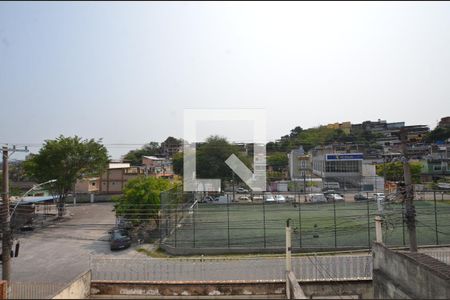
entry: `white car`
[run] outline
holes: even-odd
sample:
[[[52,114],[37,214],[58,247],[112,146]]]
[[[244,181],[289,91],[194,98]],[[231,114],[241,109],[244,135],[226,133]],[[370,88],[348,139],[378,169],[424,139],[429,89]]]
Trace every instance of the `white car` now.
[[[241,187],[237,189],[237,193],[249,193],[249,191],[248,190]]]
[[[378,201],[384,201],[385,197],[384,193],[374,193],[372,199]]]
[[[244,201],[251,202],[250,198],[246,196],[243,196],[239,197],[240,202],[241,201]]]
[[[314,203],[319,203],[321,202],[326,203],[327,201],[327,199],[323,193],[318,193],[316,194],[309,194],[308,197],[309,202]]]
[[[274,195],[269,194],[265,196],[265,201],[268,202],[275,202],[275,200],[273,196]]]
[[[332,200],[333,201],[344,201],[344,199],[341,195],[337,194],[331,194],[330,197]]]
[[[252,201],[262,201],[263,200],[263,196],[261,195],[253,195],[252,199],[254,200]]]
[[[285,202],[286,200],[286,198],[282,195],[276,195],[275,197],[275,201],[278,202]]]

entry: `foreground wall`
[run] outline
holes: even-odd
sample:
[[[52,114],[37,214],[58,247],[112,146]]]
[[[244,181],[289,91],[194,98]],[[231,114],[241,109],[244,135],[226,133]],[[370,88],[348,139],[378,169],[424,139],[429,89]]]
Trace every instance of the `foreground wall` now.
[[[286,294],[286,285],[285,281],[276,280],[272,281],[223,281],[195,282],[191,281],[167,282],[148,282],[98,281],[93,281],[91,285],[91,295],[95,296],[118,295],[124,298],[132,296],[139,296],[148,298],[175,297],[187,296],[191,297],[202,296],[228,296],[243,297],[251,295],[255,297],[262,298],[268,296],[284,298]],[[320,298],[332,296],[337,298],[347,296],[363,299],[373,299],[372,280],[359,280],[357,281],[317,282],[299,282],[307,298]]]
[[[373,248],[373,277],[374,297],[377,299],[450,299],[450,266],[431,257],[422,253],[413,253],[405,251],[394,251],[389,249],[382,244],[374,243]]]
[[[57,293],[50,299],[84,299],[89,298],[90,294],[91,282],[91,271],[87,271],[87,272],[82,274],[68,285],[68,286],[61,290]]]

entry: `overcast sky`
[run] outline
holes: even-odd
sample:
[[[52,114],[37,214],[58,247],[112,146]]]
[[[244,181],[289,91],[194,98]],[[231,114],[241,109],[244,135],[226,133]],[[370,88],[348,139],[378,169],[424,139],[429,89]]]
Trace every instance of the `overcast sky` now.
[[[182,137],[183,110],[187,108],[261,108],[267,111],[267,134],[269,139],[279,138],[295,126],[306,128],[334,122],[371,120],[404,121],[408,124],[424,124],[434,127],[440,118],[450,114],[450,3],[135,3],[13,3],[1,2],[0,7],[0,143],[23,143],[34,145],[62,134],[104,139],[114,159],[138,145],[120,146],[110,144],[139,144],[150,141],[161,141],[170,135]],[[242,134],[251,134],[251,123],[235,126],[199,125],[201,134],[220,133],[232,140],[248,140]]]

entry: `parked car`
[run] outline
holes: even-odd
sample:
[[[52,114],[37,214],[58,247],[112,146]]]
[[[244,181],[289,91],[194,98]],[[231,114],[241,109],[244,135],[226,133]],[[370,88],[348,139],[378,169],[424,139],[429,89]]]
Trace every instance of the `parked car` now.
[[[324,194],[320,193],[315,193],[317,194],[309,194],[307,198],[308,200],[308,202],[315,203],[326,203],[327,201],[327,199]]]
[[[278,202],[286,202],[286,198],[282,195],[276,195],[275,197],[275,201]]]
[[[241,187],[240,186],[237,190],[237,193],[249,193],[249,191],[248,190]]]
[[[240,196],[239,199],[240,201],[244,201],[251,202],[251,199],[247,196]]]
[[[214,201],[214,198],[211,196],[205,196],[202,200],[198,201],[201,203],[205,203]]]
[[[334,200],[333,199],[332,195],[336,194],[343,198],[344,198],[344,195],[334,190],[329,189],[323,192],[323,193],[328,200],[330,201]]]
[[[221,195],[216,197],[215,196],[214,201],[222,203],[226,203],[231,200],[233,199],[228,199],[230,198],[226,195]]]
[[[268,202],[275,202],[275,200],[272,194],[268,194],[266,195],[265,196],[265,201]]]
[[[262,201],[264,199],[262,195],[253,195],[252,200],[255,201]]]
[[[360,192],[360,193],[355,194],[354,199],[356,201],[365,201],[369,200],[369,199],[366,193],[364,193]]]
[[[374,193],[372,197],[371,196],[371,200],[379,201],[383,201],[385,200],[385,196],[384,193]]]
[[[109,232],[111,233],[110,240],[110,249],[113,250],[125,249],[131,246],[131,238],[127,230],[118,228],[115,228]]]
[[[326,198],[330,201],[334,201],[336,202],[340,201],[344,201],[344,197],[343,197],[339,194],[329,194],[329,197]]]
[[[287,201],[294,201],[295,200],[295,196],[293,195],[287,195],[286,198]]]

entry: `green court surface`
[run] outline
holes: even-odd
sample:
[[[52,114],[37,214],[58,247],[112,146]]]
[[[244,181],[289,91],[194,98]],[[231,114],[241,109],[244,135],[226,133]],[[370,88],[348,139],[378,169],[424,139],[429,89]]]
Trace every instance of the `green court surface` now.
[[[286,220],[290,217],[293,230],[292,237],[293,248],[325,249],[330,250],[340,248],[368,248],[375,237],[375,229],[374,218],[377,212],[377,208],[375,203],[362,202],[358,203],[295,204],[291,203],[275,204],[199,204],[192,211],[177,212],[178,216],[184,215],[176,224],[173,220],[166,229],[168,236],[163,242],[171,246],[183,248],[245,248],[249,249],[282,248],[285,243],[285,230]],[[450,203],[437,201],[435,214],[435,203],[431,201],[416,201],[417,223],[417,236],[419,245],[450,244]],[[387,203],[384,210],[384,218],[383,233],[384,241],[387,245],[396,246],[406,245],[408,241],[406,225],[403,221],[403,210],[401,204],[391,204]]]

